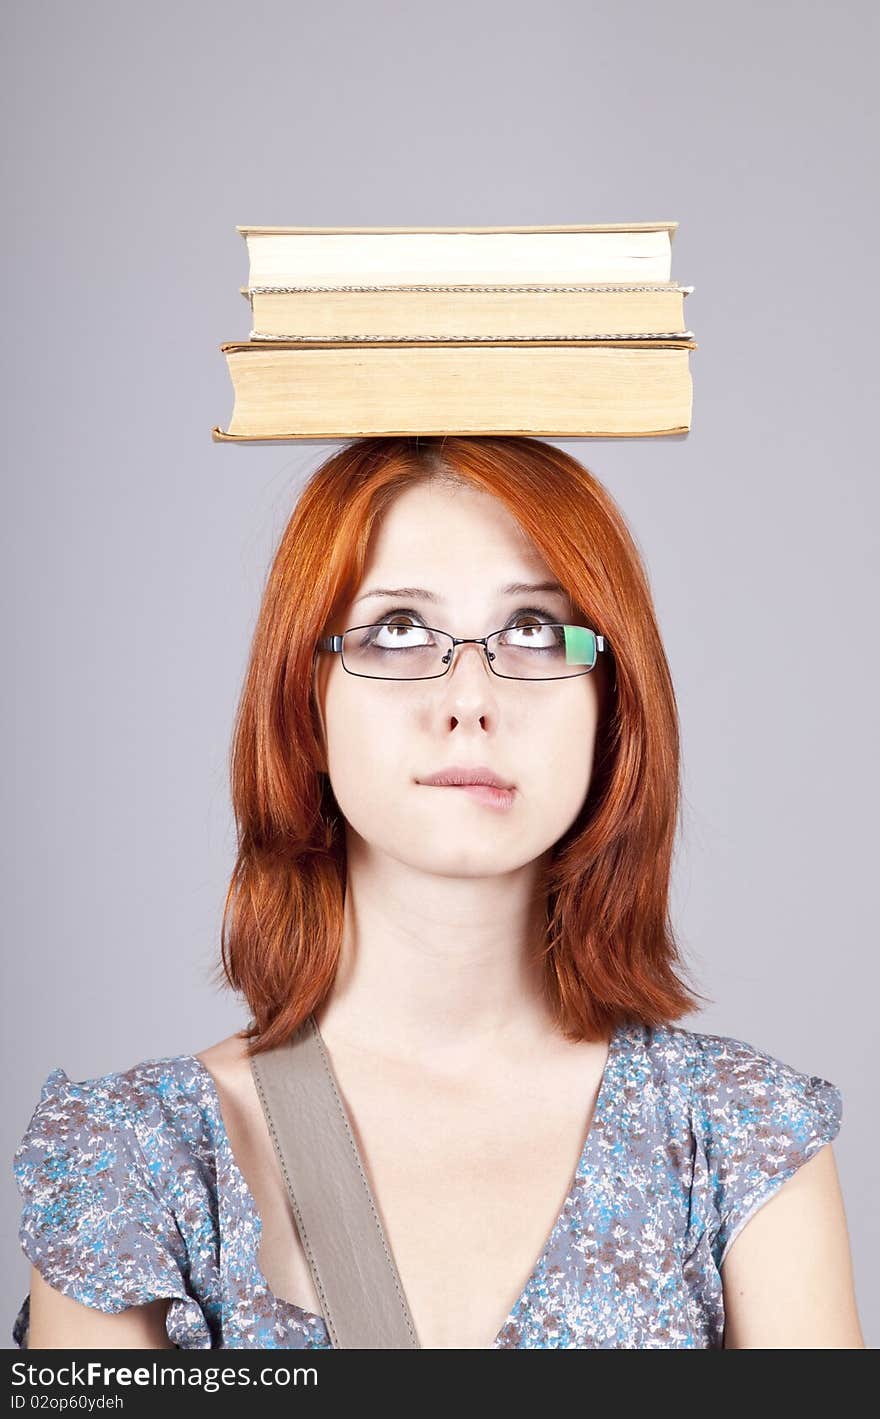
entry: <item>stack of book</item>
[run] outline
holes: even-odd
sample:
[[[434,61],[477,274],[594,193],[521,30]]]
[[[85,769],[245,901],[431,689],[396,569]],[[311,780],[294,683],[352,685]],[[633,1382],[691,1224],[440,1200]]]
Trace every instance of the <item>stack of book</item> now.
[[[697,347],[684,319],[684,299],[694,288],[679,286],[671,277],[672,242],[677,222],[591,226],[430,228],[237,227],[247,243],[250,275],[242,293],[250,303],[252,327],[248,341],[222,344],[234,390],[234,408],[228,430],[212,429],[214,441],[344,439],[372,435],[516,435],[579,437],[682,435],[690,429],[692,400],[689,352]]]

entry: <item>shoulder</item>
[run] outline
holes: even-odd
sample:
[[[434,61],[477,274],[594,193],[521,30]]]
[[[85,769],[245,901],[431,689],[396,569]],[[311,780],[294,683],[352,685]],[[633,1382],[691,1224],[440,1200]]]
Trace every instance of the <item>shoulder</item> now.
[[[168,1334],[185,1347],[210,1344],[211,1307],[203,1311],[188,1289],[194,1266],[203,1257],[207,1268],[216,1249],[216,1195],[214,1157],[214,1124],[207,1074],[193,1055],[145,1059],[123,1070],[81,1080],[71,1079],[62,1067],[47,1075],[33,1113],[13,1156],[13,1170],[22,1200],[19,1240],[24,1253],[46,1282],[58,1292],[109,1314],[162,1297],[172,1300]],[[14,1340],[21,1345],[28,1334],[29,1306],[26,1297],[14,1327]]]
[[[210,1046],[201,1049],[192,1057],[210,1076],[221,1098],[235,1099],[248,1089],[252,1077],[246,1040],[241,1033],[236,1033]]]
[[[696,1122],[702,1129],[705,1142],[722,1158],[754,1161],[754,1142],[764,1141],[767,1156],[802,1148],[810,1153],[837,1134],[842,1120],[843,1102],[841,1090],[826,1078],[788,1062],[764,1048],[736,1037],[707,1033],[676,1031],[688,1037],[683,1046],[691,1062]]]
[[[737,1037],[692,1032],[687,1047],[693,1060],[695,1157],[693,1211],[714,1265],[723,1278],[725,1348],[781,1348],[862,1347],[843,1199],[832,1145],[844,1118],[841,1088],[824,1077]]]
[[[49,1072],[13,1157],[13,1173],[23,1200],[22,1230],[31,1240],[101,1228],[102,1219],[111,1215],[156,1229],[161,1223],[173,1238],[178,1214],[209,1216],[213,1201],[217,1126],[216,1100],[207,1071],[194,1055],[148,1058],[124,1069],[76,1081],[60,1067]]]
[[[842,1095],[838,1087],[822,1076],[798,1068],[761,1047],[737,1037],[695,1031],[672,1025],[638,1028],[631,1032],[636,1044],[635,1057],[642,1059],[644,1074],[686,1096],[696,1123],[709,1139],[723,1137],[728,1143],[746,1131],[767,1122],[766,1115],[772,1110],[774,1120],[798,1132],[819,1119],[836,1132],[842,1117]]]
[[[839,1132],[843,1114],[842,1091],[828,1079],[779,1058],[768,1049],[736,1037],[667,1026],[644,1033],[646,1055],[652,1060],[652,1073],[677,1090],[686,1109],[693,1150],[692,1203],[695,1221],[706,1229],[719,1270],[736,1236],[751,1216]]]
[[[204,1144],[210,1097],[206,1090],[205,1070],[195,1056],[183,1055],[145,1059],[127,1068],[80,1080],[73,1079],[60,1067],[53,1069],[45,1079],[29,1123],[16,1154],[16,1166],[34,1149],[69,1147],[92,1152],[115,1141],[120,1150],[138,1145],[148,1152],[155,1152],[157,1143],[165,1142],[180,1148]]]

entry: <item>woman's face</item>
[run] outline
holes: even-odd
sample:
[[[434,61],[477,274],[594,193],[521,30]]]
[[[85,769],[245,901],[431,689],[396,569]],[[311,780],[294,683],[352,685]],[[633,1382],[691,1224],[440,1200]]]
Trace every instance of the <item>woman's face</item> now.
[[[338,654],[319,654],[314,688],[324,730],[329,777],[340,811],[368,849],[429,873],[462,878],[504,874],[535,860],[562,836],[579,813],[589,789],[599,708],[597,672],[541,682],[500,678],[491,672],[482,646],[456,646],[451,669],[440,678],[405,681],[362,678],[347,673]],[[441,629],[459,637],[484,636],[517,620],[581,624],[584,620],[562,590],[504,591],[511,583],[542,584],[556,579],[508,511],[493,497],[475,488],[430,480],[408,487],[397,497],[374,534],[361,586],[327,633],[388,619]],[[454,767],[490,769],[514,789],[506,806],[498,807],[477,792],[424,784],[426,777]],[[407,588],[400,595],[372,594],[377,589]]]

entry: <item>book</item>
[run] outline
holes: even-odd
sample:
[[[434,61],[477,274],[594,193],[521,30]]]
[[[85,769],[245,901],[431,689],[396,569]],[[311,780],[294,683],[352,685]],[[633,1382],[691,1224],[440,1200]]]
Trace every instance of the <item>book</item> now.
[[[234,391],[234,408],[228,430],[212,429],[213,441],[341,439],[373,435],[524,435],[566,437],[613,437],[687,433],[691,422],[692,388],[688,358],[694,339],[480,342],[228,342],[219,347],[225,355]]]
[[[552,285],[603,282],[667,283],[671,278],[671,245],[678,222],[527,227],[341,228],[237,226],[246,243],[249,257],[248,288],[287,286],[444,285],[465,283],[475,285]]]
[[[690,336],[685,327],[684,302],[691,289],[671,282],[631,285],[608,283],[565,285],[406,285],[322,287],[297,286],[240,288],[251,304],[252,323],[249,340],[297,341],[436,340],[444,341],[509,340]]]

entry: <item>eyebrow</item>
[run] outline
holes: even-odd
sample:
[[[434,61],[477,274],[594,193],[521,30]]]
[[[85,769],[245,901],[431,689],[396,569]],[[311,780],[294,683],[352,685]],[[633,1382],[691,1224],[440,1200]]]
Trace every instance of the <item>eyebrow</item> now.
[[[398,587],[396,588],[374,588],[356,598],[354,603],[376,597],[407,597],[434,603],[442,603],[445,599],[428,590],[416,587]],[[567,596],[565,589],[556,581],[546,581],[536,583],[514,582],[497,589],[500,596],[509,596],[540,592],[547,592]]]

